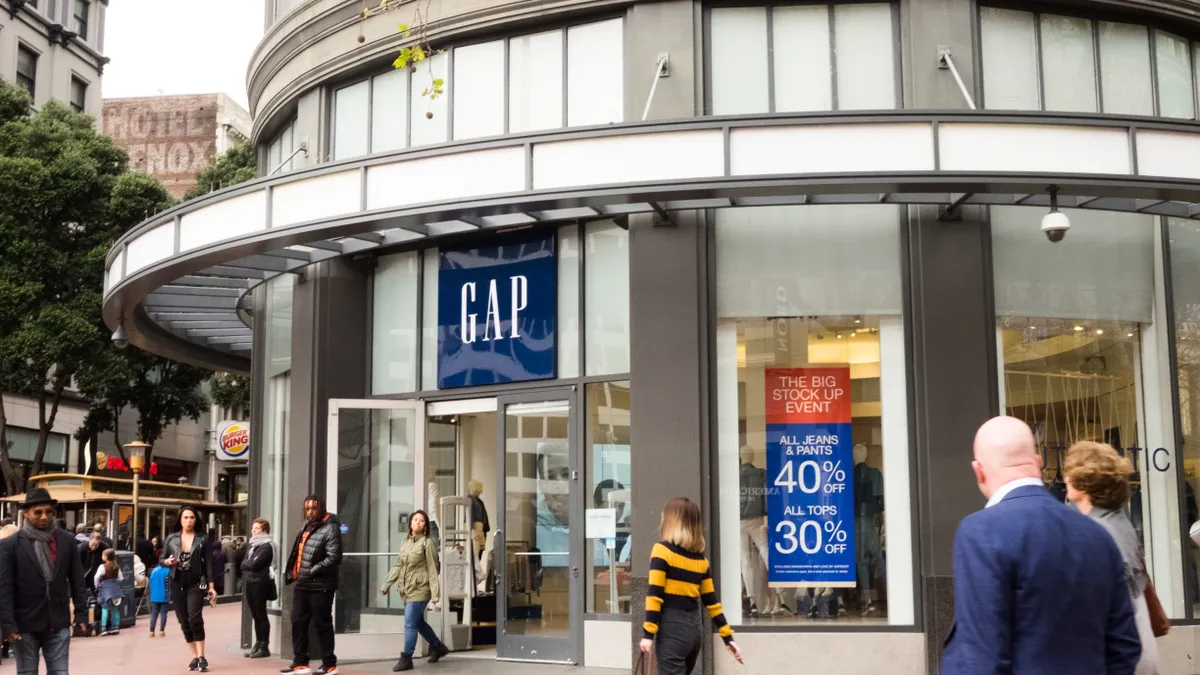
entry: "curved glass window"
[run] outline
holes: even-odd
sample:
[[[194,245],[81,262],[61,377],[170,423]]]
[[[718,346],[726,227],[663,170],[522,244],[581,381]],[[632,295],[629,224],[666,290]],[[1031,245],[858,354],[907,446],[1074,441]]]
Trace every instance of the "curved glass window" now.
[[[426,60],[413,72],[396,70],[337,88],[333,95],[332,147],[335,160],[437,143],[567,127],[618,123],[624,121],[624,66],[622,58],[595,58],[596,53],[614,54],[608,46],[623,44],[623,20],[611,19],[555,30],[451,48]],[[445,94],[434,99],[424,94],[435,79],[445,80]]]
[[[837,5],[795,5],[712,8],[709,18],[709,113],[717,115],[840,110],[894,109],[900,106],[898,40],[896,9],[890,3],[858,3]]]
[[[1196,117],[1196,67],[1193,55],[1199,46],[1195,41],[1143,25],[982,6],[980,10],[981,58],[983,70],[983,104],[988,109],[1032,110],[1170,117],[1192,119]]]

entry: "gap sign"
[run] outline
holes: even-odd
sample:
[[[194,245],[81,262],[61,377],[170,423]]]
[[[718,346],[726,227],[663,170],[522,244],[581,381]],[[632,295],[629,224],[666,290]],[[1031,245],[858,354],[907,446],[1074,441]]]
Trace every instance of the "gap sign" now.
[[[506,237],[497,245],[482,247],[442,248],[439,253],[438,302],[438,388],[449,388],[556,378],[556,315],[557,309],[556,238],[552,232]]]

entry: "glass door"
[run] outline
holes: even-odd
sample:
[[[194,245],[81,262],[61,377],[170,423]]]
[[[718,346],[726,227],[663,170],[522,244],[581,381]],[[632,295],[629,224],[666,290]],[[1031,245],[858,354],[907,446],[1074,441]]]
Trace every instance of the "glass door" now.
[[[377,590],[383,584],[399,546],[407,535],[409,514],[424,505],[424,490],[413,489],[424,470],[425,415],[422,401],[341,400],[330,400],[328,427],[328,464],[327,503],[342,523],[344,553],[334,614],[335,630],[337,634],[375,634],[404,633],[403,604],[395,592],[382,597]]]
[[[497,425],[499,464],[503,469],[503,506],[498,508],[500,535],[496,537],[495,557],[498,574],[497,655],[499,659],[569,663],[578,663],[582,645],[582,616],[583,512],[579,486],[577,424],[573,402],[576,392],[569,390],[501,397],[498,403],[503,422]]]

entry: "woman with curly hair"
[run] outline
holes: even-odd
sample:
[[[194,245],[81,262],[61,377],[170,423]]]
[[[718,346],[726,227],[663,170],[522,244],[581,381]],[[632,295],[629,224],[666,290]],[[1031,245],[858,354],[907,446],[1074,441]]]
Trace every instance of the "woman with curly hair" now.
[[[1075,443],[1067,452],[1064,471],[1068,498],[1078,507],[1079,511],[1104,527],[1114,539],[1123,558],[1126,581],[1135,611],[1138,630],[1142,646],[1142,654],[1134,675],[1155,675],[1159,672],[1157,647],[1151,624],[1146,595],[1150,580],[1144,560],[1141,542],[1125,510],[1131,493],[1128,477],[1133,471],[1132,463],[1107,444],[1089,441]]]

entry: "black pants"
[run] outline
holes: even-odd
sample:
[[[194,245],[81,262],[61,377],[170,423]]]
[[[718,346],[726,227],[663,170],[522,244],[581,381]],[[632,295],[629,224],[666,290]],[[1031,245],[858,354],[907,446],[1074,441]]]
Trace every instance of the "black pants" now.
[[[269,643],[270,639],[270,628],[266,605],[267,605],[270,585],[274,583],[271,579],[263,581],[245,582],[244,587],[246,601],[254,626],[256,642]]]
[[[698,613],[692,612],[665,610],[662,614],[656,638],[656,661],[659,675],[690,675],[700,654],[704,633],[698,620]]]
[[[172,598],[176,615],[186,643],[205,641],[205,630],[202,611],[206,601],[206,592],[193,583],[189,583],[185,589],[181,575],[176,575],[171,581]]]
[[[309,633],[310,623],[316,634],[322,654],[322,665],[327,669],[337,665],[337,660],[334,651],[334,628],[332,612],[334,591],[320,591],[295,588],[293,592],[292,619],[293,665],[309,665]]]

